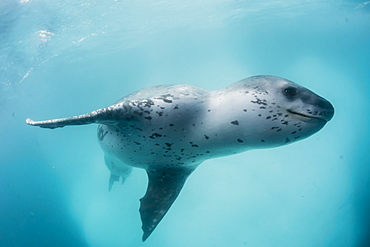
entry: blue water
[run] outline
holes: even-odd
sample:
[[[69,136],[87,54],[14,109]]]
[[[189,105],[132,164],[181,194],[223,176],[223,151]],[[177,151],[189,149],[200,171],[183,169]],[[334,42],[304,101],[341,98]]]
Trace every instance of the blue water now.
[[[111,246],[157,246],[166,247],[211,246],[215,247],[234,246],[324,246],[363,247],[370,246],[370,156],[369,152],[370,34],[370,2],[337,0],[287,1],[176,0],[172,1],[124,0],[91,1],[73,0],[1,0],[0,8],[0,246]],[[275,149],[257,150],[205,162],[190,177],[180,195],[164,219],[146,242],[141,242],[141,224],[138,209],[148,183],[144,170],[135,170],[123,186],[117,185],[108,193],[109,173],[104,164],[103,155],[96,139],[96,126],[67,127],[62,129],[48,130],[27,126],[24,121],[28,117],[38,120],[77,115],[110,105],[123,96],[141,88],[160,84],[187,83],[211,90],[221,88],[243,78],[260,74],[270,74],[290,79],[316,92],[332,102],[336,110],[334,118],[318,133],[303,141]]]

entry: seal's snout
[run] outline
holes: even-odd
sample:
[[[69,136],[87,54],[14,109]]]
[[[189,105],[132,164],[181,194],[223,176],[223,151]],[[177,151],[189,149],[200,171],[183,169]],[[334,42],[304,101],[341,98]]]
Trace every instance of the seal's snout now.
[[[319,114],[324,120],[329,121],[333,118],[334,114],[334,108],[332,104],[328,101],[325,99],[321,97],[319,97],[315,105],[316,106],[320,109],[320,114]]]
[[[305,96],[307,97],[301,97],[301,101],[298,101],[298,104],[294,105],[289,110],[288,108],[288,112],[289,112],[300,118],[311,121],[311,120],[315,119],[327,122],[331,120],[334,114],[334,108],[332,104],[330,102],[323,98],[313,93],[310,94],[308,98],[306,94]]]
[[[331,120],[334,114],[334,107],[329,101],[322,97],[316,94],[309,90],[305,90],[300,94],[302,102],[305,104],[304,108],[306,109],[302,112],[298,112],[301,114],[305,115],[309,117],[320,119],[328,122],[329,121]]]
[[[334,108],[333,105],[329,102],[328,101],[329,106],[326,111],[326,117],[327,119],[325,120],[329,121],[333,118],[335,110],[334,112]]]

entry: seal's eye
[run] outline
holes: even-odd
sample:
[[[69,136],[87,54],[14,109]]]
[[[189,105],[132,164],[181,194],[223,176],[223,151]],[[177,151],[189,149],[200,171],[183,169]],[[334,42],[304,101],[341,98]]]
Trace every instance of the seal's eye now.
[[[297,92],[297,88],[293,87],[288,87],[284,89],[283,92],[284,95],[290,98],[296,96]]]

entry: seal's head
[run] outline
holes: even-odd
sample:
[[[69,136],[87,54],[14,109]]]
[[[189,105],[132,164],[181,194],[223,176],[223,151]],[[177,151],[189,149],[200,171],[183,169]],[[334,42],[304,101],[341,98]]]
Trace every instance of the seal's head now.
[[[303,139],[319,131],[326,123],[332,119],[334,113],[334,109],[331,103],[308,89],[288,80],[279,77],[271,76],[254,76],[235,83],[229,87],[229,92],[234,91],[244,95],[244,97],[239,97],[233,96],[233,99],[238,101],[243,100],[247,104],[253,104],[249,112],[253,114],[253,126],[248,126],[254,128],[252,139],[258,138],[262,147],[271,146],[277,146]]]

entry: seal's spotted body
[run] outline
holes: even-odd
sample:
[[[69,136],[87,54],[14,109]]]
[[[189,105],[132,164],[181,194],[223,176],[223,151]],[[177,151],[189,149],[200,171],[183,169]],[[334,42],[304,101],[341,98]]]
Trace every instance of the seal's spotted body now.
[[[144,233],[143,240],[148,237],[163,217],[176,198],[187,178],[196,167],[205,160],[216,157],[234,154],[252,149],[281,146],[307,137],[318,131],[333,117],[334,109],[329,102],[305,88],[285,79],[271,76],[256,76],[237,82],[226,88],[215,91],[207,91],[190,85],[172,85],[147,88],[125,97],[112,106],[83,115],[70,118],[36,122],[28,119],[26,123],[46,128],[52,128],[93,123],[99,123],[98,132],[98,139],[105,154],[105,162],[111,173],[110,186],[121,177],[123,182],[130,173],[133,166],[147,170],[149,181],[147,193],[141,200],[140,210]]]
[[[190,163],[194,163],[198,164],[204,160],[203,156],[209,155],[210,152],[200,150],[199,146],[202,142],[194,131],[194,129],[203,125],[201,116],[203,111],[201,107],[204,101],[197,98],[207,96],[208,92],[204,90],[185,85],[177,85],[173,86],[163,86],[155,87],[140,91],[140,93],[131,95],[120,100],[117,104],[124,104],[130,107],[131,115],[125,126],[121,127],[102,125],[98,126],[98,134],[101,146],[106,152],[113,156],[117,157],[125,163],[134,166],[147,169],[153,166],[172,166],[175,164],[179,166],[186,165]],[[165,90],[166,94],[157,96],[156,92],[161,92]],[[144,95],[145,100],[140,100]],[[197,104],[199,109],[196,109]],[[192,105],[196,107],[189,107]]]

